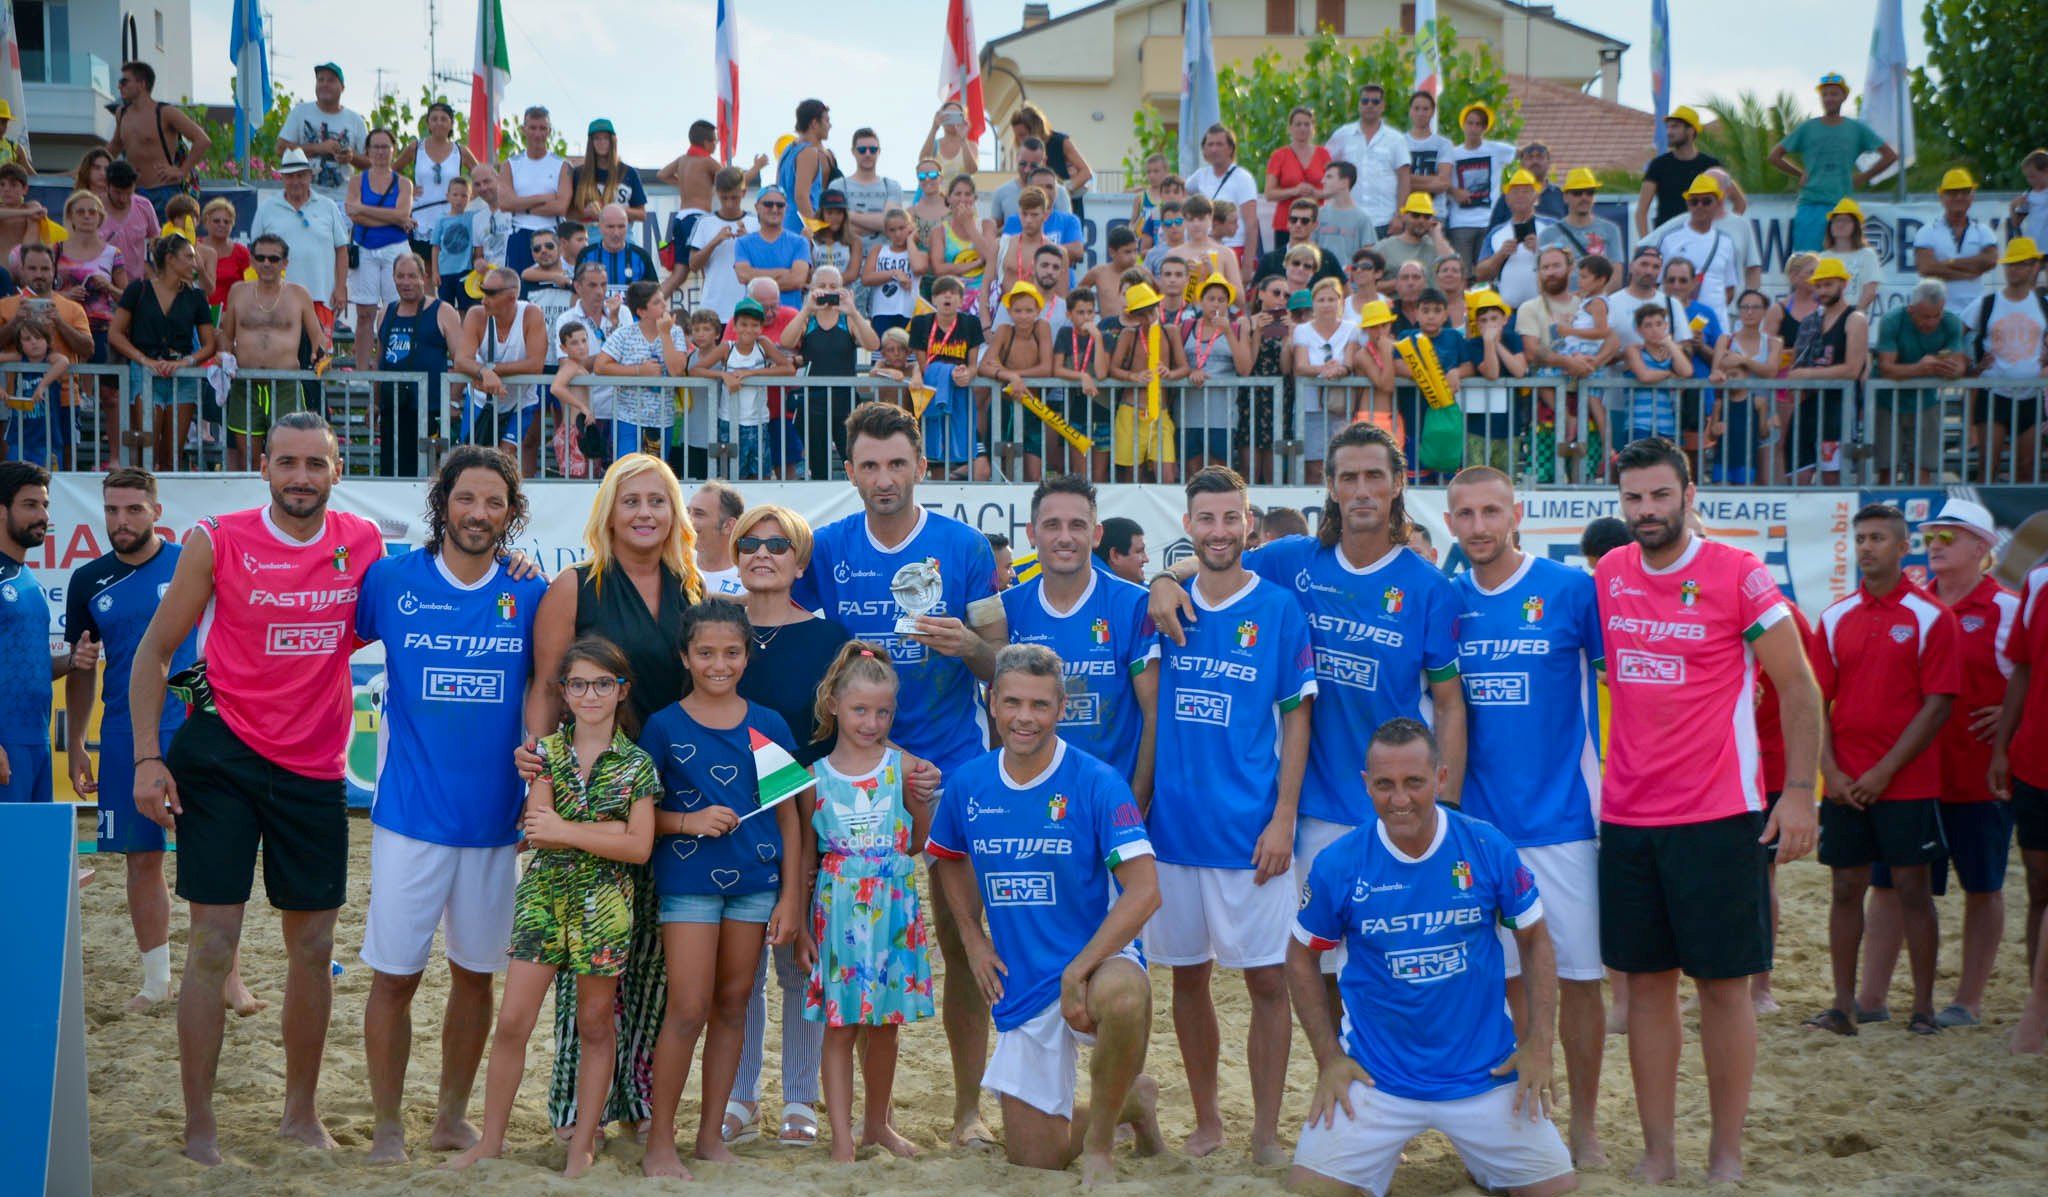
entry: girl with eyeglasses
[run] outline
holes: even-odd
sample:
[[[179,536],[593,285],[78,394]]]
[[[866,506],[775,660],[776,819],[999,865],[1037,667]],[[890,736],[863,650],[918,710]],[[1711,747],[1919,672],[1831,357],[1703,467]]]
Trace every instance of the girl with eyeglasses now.
[[[484,1126],[479,1142],[444,1166],[454,1171],[502,1154],[512,1109],[525,1073],[527,1044],[558,973],[574,977],[575,1024],[582,1062],[575,1082],[580,1114],[570,1141],[564,1175],[574,1179],[593,1165],[606,1094],[613,1083],[616,993],[631,952],[636,886],[646,884],[638,869],[651,855],[660,782],[653,759],[631,739],[637,723],[629,704],[630,668],[621,649],[600,637],[584,637],[564,652],[559,681],[570,716],[537,746],[544,770],[531,784],[520,827],[535,851],[516,888],[507,980],[487,1073]]]
[[[449,181],[467,176],[475,170],[478,161],[465,145],[454,140],[455,114],[451,105],[444,101],[434,101],[429,107],[423,124],[424,136],[405,145],[394,159],[394,168],[412,178],[414,187],[413,216],[417,230],[431,233],[447,205],[447,190]],[[412,241],[413,252],[428,259],[431,246],[429,239],[415,236]]]

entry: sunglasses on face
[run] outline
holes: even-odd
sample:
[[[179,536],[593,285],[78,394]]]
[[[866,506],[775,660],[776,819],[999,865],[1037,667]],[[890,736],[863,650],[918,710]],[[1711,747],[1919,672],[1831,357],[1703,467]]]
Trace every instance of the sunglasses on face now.
[[[553,251],[557,248],[554,242],[534,242],[531,247],[536,253]]]
[[[482,288],[482,294],[487,297],[495,297],[516,292],[517,288],[500,286],[502,287],[488,287]]]
[[[1949,528],[1940,528],[1926,531],[1924,535],[1928,543],[1933,544],[1947,545],[1955,542],[1960,534],[1956,530]]]
[[[615,677],[605,677],[596,679],[576,678],[564,679],[561,683],[566,693],[573,697],[578,698],[593,694],[599,697],[607,697],[615,693],[626,679]]]
[[[1383,105],[1385,101],[1382,97],[1365,97],[1360,100],[1360,106],[1378,106]]]
[[[1715,201],[1710,197],[1701,196],[1691,198],[1688,202],[1689,207],[1710,207]]]
[[[1291,225],[1301,225],[1306,226],[1314,223],[1314,217],[1302,216],[1290,216],[1287,221]]]
[[[925,172],[921,171],[916,173],[915,177],[919,180],[928,182],[937,180],[941,175],[937,172]]]
[[[280,254],[259,254],[251,254],[253,262],[260,264],[277,264],[285,261],[285,257]]]
[[[1184,219],[1177,218],[1161,220],[1161,227],[1166,228],[1178,228],[1183,227],[1185,223]]]
[[[780,210],[786,208],[786,203],[781,201],[761,201],[756,205],[760,208],[767,210]]]
[[[868,146],[854,146],[854,153],[861,155],[879,154],[879,145],[870,145]]]
[[[760,537],[756,536],[743,536],[737,540],[735,546],[739,554],[747,556],[765,549],[773,556],[781,556],[789,554],[793,548],[792,540],[783,536]]]

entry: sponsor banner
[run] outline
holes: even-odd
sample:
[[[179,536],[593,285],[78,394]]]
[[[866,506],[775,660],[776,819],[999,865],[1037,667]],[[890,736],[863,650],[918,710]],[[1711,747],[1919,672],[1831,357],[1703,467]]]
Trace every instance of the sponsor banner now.
[[[1713,537],[1750,549],[1766,562],[1787,594],[1813,614],[1854,585],[1847,524],[1860,498],[1854,491],[1701,491],[1699,507]],[[52,645],[61,642],[65,591],[72,570],[105,552],[97,475],[62,474],[53,481],[50,537],[28,562],[49,593]],[[595,486],[592,482],[538,482],[529,487],[531,521],[516,544],[550,575],[583,558],[582,529]],[[1525,549],[1577,566],[1579,537],[1589,520],[1619,512],[1613,489],[1533,491],[1527,496],[1522,538]],[[425,482],[350,479],[334,489],[333,505],[374,519],[385,534],[387,552],[409,551],[424,537]],[[1144,528],[1152,568],[1181,561],[1193,551],[1180,523],[1186,500],[1178,486],[1123,486],[1103,488],[1099,515],[1132,517]],[[989,532],[999,532],[1025,546],[1031,486],[926,484],[917,491],[924,506]],[[184,540],[201,516],[267,503],[268,485],[254,476],[204,479],[165,479],[160,486],[163,534]],[[381,650],[373,645],[356,653],[356,734],[348,758],[351,803],[367,806],[374,775]],[[753,483],[742,488],[749,502],[786,504],[817,527],[859,510],[857,493],[843,482]],[[1411,488],[1406,495],[1407,512],[1443,547],[1442,564],[1452,574],[1466,567],[1444,523],[1445,499],[1442,489]],[[1294,506],[1307,511],[1312,526],[1319,520],[1323,491],[1312,487],[1264,487],[1252,496],[1261,507]],[[451,695],[478,703],[494,702],[489,678],[451,675],[434,681]],[[338,625],[296,629],[306,652],[327,651],[349,633]],[[1217,719],[1219,712],[1209,708],[1185,712],[1188,718]],[[67,770],[59,775],[60,797],[71,797]],[[64,743],[60,697],[58,745]]]

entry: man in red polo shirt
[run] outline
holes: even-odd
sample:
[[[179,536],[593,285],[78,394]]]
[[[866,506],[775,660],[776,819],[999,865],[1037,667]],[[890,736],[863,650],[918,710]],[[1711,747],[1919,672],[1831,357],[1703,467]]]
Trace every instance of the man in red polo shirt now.
[[[1807,1020],[1807,1026],[1847,1036],[1858,1033],[1852,1012],[1858,950],[1864,933],[1863,903],[1873,863],[1889,866],[1911,963],[1914,996],[1909,1031],[1926,1036],[1940,1032],[1931,1006],[1939,935],[1928,866],[1945,852],[1937,801],[1942,793],[1940,754],[1932,748],[1960,690],[1956,617],[1902,575],[1910,534],[1902,511],[1888,504],[1872,504],[1858,511],[1852,522],[1861,586],[1825,610],[1808,653],[1828,706],[1829,737],[1822,754],[1821,862],[1833,870],[1829,933],[1834,989],[1834,1006]]]
[[[2012,668],[1996,730],[1988,782],[1994,794],[2009,797],[2028,887],[2027,934],[2029,968],[2038,975],[2042,969],[2043,910],[2048,906],[2048,668],[2034,669],[2036,663],[2048,667],[2048,561],[2041,561],[2028,570],[2021,587],[2018,622],[2007,646]],[[2042,1027],[2037,1021],[2032,1028],[2032,1051],[2041,1051]]]
[[[1935,1016],[1942,1028],[1979,1025],[1984,994],[2004,931],[2003,889],[2013,831],[2010,803],[1991,794],[1987,778],[1996,719],[2012,666],[2005,650],[2017,622],[2019,597],[1986,574],[1996,530],[1988,510],[1975,502],[1953,498],[1922,528],[1934,580],[1934,596],[1958,618],[1961,689],[1936,744],[1943,772],[1939,812],[1948,854],[1931,869],[1932,893],[1944,895],[1951,862],[1965,896],[1961,964],[1954,1001]],[[1856,998],[1858,1016],[1883,1010],[1901,944],[1901,916],[1887,867],[1872,866],[1863,979]]]

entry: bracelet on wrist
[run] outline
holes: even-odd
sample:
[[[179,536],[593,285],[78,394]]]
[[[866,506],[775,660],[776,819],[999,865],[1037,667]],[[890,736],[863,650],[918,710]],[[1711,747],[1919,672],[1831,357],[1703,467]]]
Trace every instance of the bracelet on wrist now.
[[[163,757],[153,755],[137,758],[132,762],[133,766],[138,766],[144,763],[153,762],[164,763]]]

